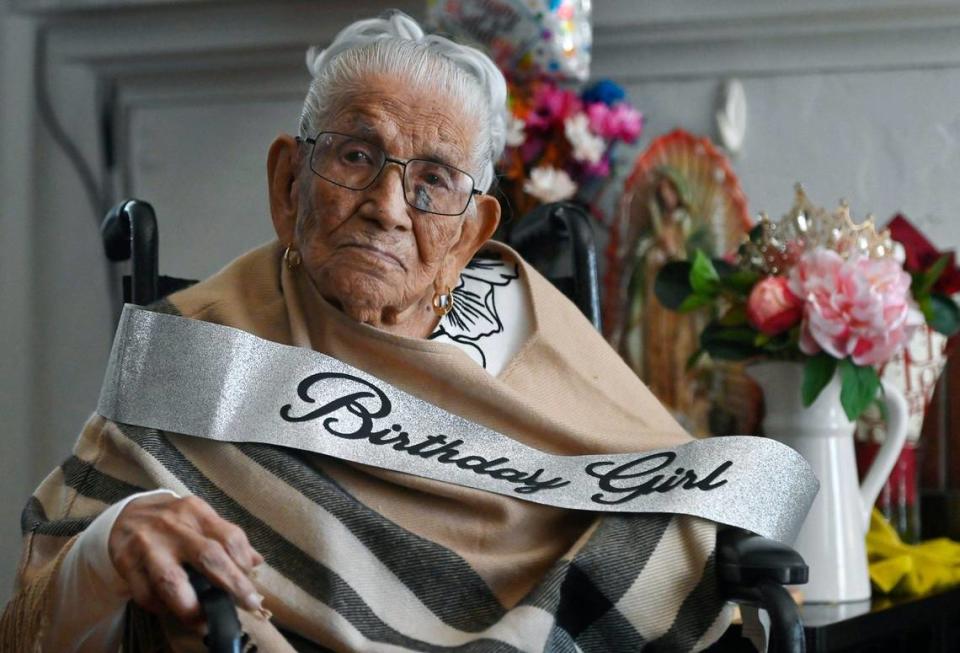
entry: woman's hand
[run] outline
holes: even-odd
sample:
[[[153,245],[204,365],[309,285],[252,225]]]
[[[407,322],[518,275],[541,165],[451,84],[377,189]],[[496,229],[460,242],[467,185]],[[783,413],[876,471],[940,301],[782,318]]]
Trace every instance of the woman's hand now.
[[[213,583],[230,593],[241,607],[254,611],[262,609],[262,597],[256,590],[249,577],[251,570],[264,561],[262,556],[253,549],[242,529],[220,517],[206,502],[194,496],[179,498],[164,495],[132,500],[119,514],[109,535],[108,546],[110,558],[119,574],[128,584],[134,601],[147,610],[158,613],[171,612],[186,624],[196,626],[204,622],[197,598],[182,564],[187,563],[204,575]]]

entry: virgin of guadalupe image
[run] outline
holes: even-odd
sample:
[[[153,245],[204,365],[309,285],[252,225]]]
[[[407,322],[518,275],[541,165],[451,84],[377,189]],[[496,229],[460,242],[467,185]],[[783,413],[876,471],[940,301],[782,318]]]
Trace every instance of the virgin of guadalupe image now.
[[[702,435],[721,432],[740,432],[753,411],[749,397],[756,393],[734,393],[730,387],[748,383],[738,371],[727,365],[695,360],[699,347],[699,335],[710,318],[707,312],[679,313],[662,306],[655,293],[655,277],[667,262],[691,259],[698,249],[713,258],[735,249],[750,223],[742,192],[727,160],[706,140],[679,130],[657,139],[638,160],[626,185],[608,250],[605,317],[609,340],[652,391],[691,433]],[[748,398],[745,405],[734,405],[743,395]]]

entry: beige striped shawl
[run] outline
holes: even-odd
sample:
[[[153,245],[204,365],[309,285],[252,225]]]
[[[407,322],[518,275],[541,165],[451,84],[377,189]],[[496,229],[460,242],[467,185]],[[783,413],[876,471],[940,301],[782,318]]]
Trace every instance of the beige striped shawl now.
[[[528,503],[517,499],[266,445],[228,444],[109,422],[95,415],[84,428],[73,455],[44,481],[23,512],[25,544],[17,595],[4,613],[0,639],[3,651],[37,641],[43,620],[58,556],[104,507],[137,490],[163,487],[203,497],[225,518],[241,526],[267,561],[255,579],[274,617],[269,623],[243,614],[244,627],[262,651],[571,651],[698,650],[720,635],[728,622],[713,572],[714,524],[694,518],[664,515],[592,515]],[[505,370],[493,378],[459,350],[442,343],[397,337],[352,321],[322,301],[303,274],[280,272],[281,247],[274,243],[248,253],[205,282],[177,294],[157,309],[240,328],[280,343],[295,344],[300,340],[424,399],[545,451],[563,454],[639,451],[680,444],[688,437],[575,308],[530,267],[521,262],[521,280],[528,285],[533,305],[533,334]],[[132,631],[144,649],[159,641],[159,650],[204,650],[200,644],[167,620],[163,624],[134,613]],[[510,249],[493,243],[490,253],[516,257]]]

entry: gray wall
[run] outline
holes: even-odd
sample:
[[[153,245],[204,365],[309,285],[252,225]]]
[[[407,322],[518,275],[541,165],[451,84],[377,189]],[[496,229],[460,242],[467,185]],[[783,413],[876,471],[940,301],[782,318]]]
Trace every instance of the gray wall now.
[[[16,527],[21,504],[42,476],[68,453],[79,426],[94,407],[112,328],[111,275],[102,262],[96,220],[75,171],[39,119],[32,89],[34,30],[50,28],[48,76],[52,103],[67,131],[98,175],[103,163],[96,130],[97,98],[112,88],[121,165],[112,176],[114,198],[136,194],[154,203],[162,220],[162,268],[186,276],[206,276],[250,246],[270,237],[264,185],[265,150],[277,132],[293,130],[307,80],[301,52],[308,43],[325,41],[348,20],[373,14],[392,3],[419,14],[422,1],[286,2],[140,1],[118,10],[110,0],[16,0],[17,15],[0,12],[0,412],[4,433],[0,497],[0,601],[6,598],[19,545]],[[958,163],[960,144],[960,3],[895,0],[805,0],[756,2],[747,0],[599,0],[595,4],[595,74],[622,82],[649,119],[643,143],[677,126],[712,136],[714,104],[720,81],[735,75],[746,84],[749,112],[745,150],[734,162],[754,211],[764,209],[777,216],[789,207],[794,181],[804,181],[814,200],[826,205],[846,196],[858,217],[872,210],[883,220],[900,209],[923,224],[943,247],[960,245]]]
[[[24,491],[37,477],[30,466],[33,454],[30,408],[35,368],[31,360],[34,349],[32,303],[35,280],[28,270],[33,269],[33,236],[31,227],[32,199],[24,179],[32,165],[29,153],[33,148],[33,133],[29,126],[29,96],[24,91],[30,72],[29,44],[31,33],[28,26],[0,11],[0,150],[0,344],[0,419],[3,435],[0,474],[0,519],[4,525],[0,530],[0,597],[6,598],[12,578],[14,560],[19,547],[18,507],[25,497]],[[14,57],[12,53],[23,53],[23,58]]]

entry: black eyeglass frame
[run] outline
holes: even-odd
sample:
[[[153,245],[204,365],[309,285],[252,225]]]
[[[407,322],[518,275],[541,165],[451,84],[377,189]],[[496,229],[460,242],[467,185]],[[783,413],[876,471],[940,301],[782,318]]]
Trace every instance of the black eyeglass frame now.
[[[475,195],[484,195],[483,191],[476,188],[475,181],[471,174],[454,166],[436,161],[425,159],[412,158],[405,161],[387,155],[383,148],[355,136],[332,131],[319,132],[315,137],[302,138],[298,135],[295,139],[298,144],[308,143],[311,147],[309,162],[311,171],[320,178],[342,188],[355,191],[362,191],[371,187],[379,177],[388,163],[393,163],[401,167],[405,202],[412,208],[420,212],[443,216],[452,217],[463,215],[469,207],[470,201]],[[325,176],[316,171],[313,166],[313,157],[317,139],[324,134],[331,134],[362,142],[378,149],[384,154],[384,160],[380,168],[367,185],[359,188],[344,185]],[[407,199],[406,178],[407,164],[415,161],[444,166],[463,174],[471,181],[471,189],[463,209],[457,213],[440,213],[423,209],[414,205]]]

